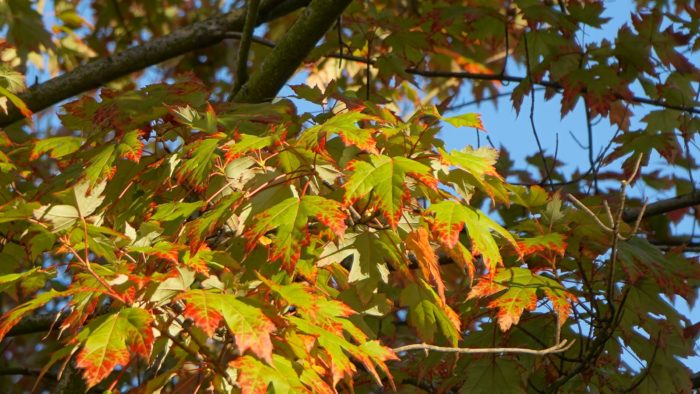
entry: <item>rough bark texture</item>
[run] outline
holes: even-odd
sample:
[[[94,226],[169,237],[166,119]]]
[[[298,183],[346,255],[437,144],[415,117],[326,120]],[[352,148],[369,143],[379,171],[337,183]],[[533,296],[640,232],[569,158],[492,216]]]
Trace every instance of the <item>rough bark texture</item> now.
[[[291,77],[309,53],[317,43],[333,25],[352,0],[312,0],[310,4],[306,7],[302,14],[264,61],[261,67],[232,99],[232,101],[251,103],[269,101],[273,99],[284,85]]]
[[[32,87],[19,96],[34,113],[40,111],[83,92],[98,88],[105,83],[150,66],[192,51],[219,43],[225,38],[227,32],[242,31],[245,19],[245,11],[236,10],[230,13],[213,17],[190,25],[165,36],[157,38],[142,45],[128,49],[112,56],[97,59],[76,68],[57,77]],[[290,1],[268,0],[262,2],[257,23],[260,24],[293,11],[304,5],[308,1]],[[5,127],[24,118],[15,106],[10,106],[8,114],[0,114],[0,127]]]

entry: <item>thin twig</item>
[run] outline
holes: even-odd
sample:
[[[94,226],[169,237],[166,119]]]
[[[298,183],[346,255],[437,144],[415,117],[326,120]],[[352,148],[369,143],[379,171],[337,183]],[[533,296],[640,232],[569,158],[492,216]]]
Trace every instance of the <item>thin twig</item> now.
[[[504,74],[493,74],[434,70],[422,70],[410,67],[403,70],[409,74],[416,75],[428,78],[450,78],[506,82],[514,82],[519,83],[528,79],[527,77],[523,77]],[[694,114],[700,114],[700,107],[684,105],[677,105],[669,104],[659,100],[654,100],[636,96],[628,97],[613,92],[613,96],[618,100],[630,103],[643,104],[681,111]],[[373,65],[377,62],[375,59],[357,56],[345,53],[334,53],[323,56],[329,58],[351,61]],[[545,80],[534,81],[534,85],[553,89],[559,92],[563,89],[562,85],[557,82]],[[273,48],[277,43],[258,37],[253,37],[252,40],[257,43]],[[225,34],[229,38],[240,38],[241,34],[236,32],[229,32]],[[458,109],[464,106],[472,105],[479,102],[475,101],[458,105],[451,109]],[[580,90],[582,94],[587,93],[587,89]],[[499,95],[490,98],[500,97]]]
[[[578,207],[586,213],[602,228],[607,232],[613,232],[613,229],[606,224],[601,221],[596,214],[591,211],[588,207],[579,200],[572,194],[570,194],[566,197],[571,201]]]
[[[576,342],[574,341],[568,342],[567,340],[563,340],[555,346],[539,350],[535,349],[510,347],[492,348],[471,348],[445,347],[421,343],[423,344],[414,344],[402,346],[392,349],[396,353],[410,351],[414,350],[433,351],[449,353],[470,354],[496,354],[501,353],[541,355],[564,352],[570,348]]]
[[[89,260],[84,260],[76,250],[69,244],[69,239],[60,238],[61,242],[78,260],[85,267],[89,274],[93,276],[108,292],[109,295],[114,298],[125,304],[129,303],[117,292],[115,291],[109,283],[105,281],[105,279],[96,273],[92,268]],[[86,245],[88,240],[85,240]]]
[[[535,105],[535,101],[534,82],[532,77],[532,73],[530,61],[530,56],[528,46],[527,35],[523,34],[527,72],[530,91],[531,101],[529,118],[532,132],[534,136],[540,157],[542,161],[546,180],[550,183],[550,189],[554,189],[550,172],[539,136],[536,128],[534,119]]]
[[[637,387],[643,383],[643,382],[648,376],[650,372],[651,368],[655,362],[660,343],[661,337],[660,331],[656,338],[654,350],[651,358],[647,363],[646,367],[645,367],[643,372],[638,377],[636,382],[631,385],[631,386],[622,392],[626,393],[630,393],[635,391]]]
[[[233,90],[229,98],[230,101],[239,91],[243,85],[247,82],[248,78],[247,66],[249,53],[254,29],[256,24],[260,0],[248,0],[248,3],[246,17],[239,45],[236,73]]]
[[[588,145],[588,152],[589,164],[591,168],[595,168],[595,163],[593,151],[594,149],[593,140],[593,128],[589,105],[587,99],[585,99],[584,102],[587,129]],[[596,195],[599,194],[598,181],[597,172],[594,170],[593,175],[594,192]]]

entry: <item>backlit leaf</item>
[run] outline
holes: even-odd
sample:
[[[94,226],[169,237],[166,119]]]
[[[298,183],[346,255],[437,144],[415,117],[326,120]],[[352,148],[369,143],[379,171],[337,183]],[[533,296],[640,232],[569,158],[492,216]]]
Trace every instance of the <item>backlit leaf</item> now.
[[[382,155],[371,155],[370,162],[360,161],[354,161],[349,164],[346,170],[351,174],[345,186],[345,203],[351,203],[372,193],[373,197],[370,205],[383,213],[392,228],[396,228],[405,202],[409,196],[409,192],[406,186],[406,178],[408,174],[418,177],[422,181],[433,179],[427,166],[413,160],[402,157],[390,157]]]
[[[521,316],[524,311],[533,311],[536,307],[538,293],[549,298],[558,314],[560,326],[566,320],[571,310],[571,303],[577,298],[554,280],[534,273],[528,269],[516,267],[499,271],[493,278],[485,277],[481,278],[477,284],[469,293],[469,298],[480,298],[498,294],[489,304],[489,308],[498,308],[498,322],[502,331],[506,331],[519,322]]]
[[[249,350],[262,359],[271,362],[272,350],[271,334],[276,328],[274,324],[261,310],[242,301],[232,295],[216,293],[204,290],[192,290],[179,297],[187,302],[184,315],[192,320],[211,337],[223,319],[235,337],[237,346],[241,353]]]
[[[517,250],[517,244],[513,236],[506,230],[483,213],[472,208],[451,200],[447,200],[430,206],[427,212],[434,215],[432,219],[432,229],[437,235],[439,240],[449,248],[453,248],[458,242],[460,232],[466,226],[472,245],[472,254],[476,256],[481,255],[490,272],[494,271],[497,265],[502,264],[502,258],[495,240],[490,231],[494,231],[511,244]]]
[[[77,354],[76,365],[84,370],[83,374],[89,387],[95,386],[110,374],[117,365],[126,366],[134,355],[139,355],[148,360],[152,347],[154,338],[151,326],[153,319],[148,311],[138,308],[125,308],[114,313],[97,318],[89,323],[83,331],[78,335],[77,340],[83,344],[81,351]]]
[[[300,256],[302,246],[309,242],[309,236],[307,228],[310,219],[314,218],[326,226],[338,236],[342,236],[346,226],[344,222],[347,215],[341,210],[341,203],[318,196],[304,196],[300,198],[291,197],[277,204],[256,216],[254,222],[246,234],[248,241],[248,249],[254,248],[257,241],[269,231],[275,230],[275,234],[270,248],[269,259],[274,261],[280,259],[288,267],[293,267]]]

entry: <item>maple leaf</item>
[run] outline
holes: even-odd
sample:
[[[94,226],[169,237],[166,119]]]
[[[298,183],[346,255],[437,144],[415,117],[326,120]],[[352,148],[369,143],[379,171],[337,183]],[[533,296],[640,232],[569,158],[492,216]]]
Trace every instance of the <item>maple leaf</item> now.
[[[229,363],[230,366],[238,370],[238,376],[237,380],[238,384],[241,388],[243,394],[265,394],[269,392],[267,387],[272,386],[275,393],[286,393],[290,392],[307,393],[312,393],[301,382],[297,373],[287,360],[275,354],[271,362],[272,366],[266,365],[255,359],[249,356],[245,356],[239,357]]]
[[[402,290],[400,296],[400,302],[402,306],[407,307],[409,323],[416,328],[419,337],[427,342],[433,342],[438,328],[442,334],[455,347],[460,337],[460,320],[456,312],[441,300],[435,292],[431,289],[427,283],[421,281],[417,283],[411,283]]]
[[[301,247],[309,242],[309,236],[307,226],[310,218],[314,218],[329,228],[340,238],[343,234],[346,227],[345,223],[346,215],[342,210],[342,205],[335,201],[318,196],[307,195],[300,198],[291,197],[279,203],[255,216],[254,222],[245,235],[248,240],[247,249],[252,250],[259,239],[269,231],[276,230],[274,239],[270,245],[269,259],[272,261],[280,259],[287,268],[293,267],[301,255]]]
[[[207,211],[198,218],[187,223],[185,228],[188,236],[190,245],[195,246],[219,228],[227,220],[233,215],[232,206],[242,197],[241,193],[235,192],[222,197],[213,208]]]
[[[459,392],[464,393],[496,392],[514,394],[523,394],[528,393],[523,387],[520,371],[521,365],[516,361],[511,359],[499,357],[486,357],[482,358],[476,358],[466,365],[470,373],[466,374],[464,383]]]
[[[557,233],[549,233],[529,238],[524,238],[519,240],[518,243],[520,249],[523,254],[531,254],[546,250],[550,250],[561,256],[563,256],[566,250],[567,245],[565,241],[566,237],[564,235]]]
[[[77,356],[76,366],[85,369],[83,373],[88,387],[93,387],[110,374],[117,365],[126,366],[132,358],[132,353],[148,359],[151,351],[154,339],[151,325],[153,318],[149,312],[140,308],[125,308],[111,314],[98,317],[89,323],[75,339],[84,346]]]
[[[114,163],[117,157],[116,152],[116,147],[113,145],[104,145],[103,147],[96,149],[94,154],[90,158],[84,172],[84,176],[88,181],[91,187],[103,180],[112,178],[116,169]]]
[[[127,249],[132,252],[144,253],[146,255],[151,255],[168,261],[176,265],[179,263],[179,252],[185,248],[181,245],[165,241],[159,241],[151,246],[128,246]]]
[[[498,308],[497,316],[499,325],[502,331],[507,331],[513,325],[518,323],[523,312],[535,310],[538,297],[537,292],[539,291],[549,298],[558,316],[560,326],[564,322],[570,313],[571,307],[570,303],[576,301],[576,297],[565,289],[562,285],[552,279],[534,273],[526,268],[515,267],[499,271],[493,278],[487,277],[482,277],[469,293],[468,299],[487,297],[499,293],[489,304],[489,308]]]
[[[212,336],[223,319],[235,337],[237,346],[242,354],[247,350],[270,363],[273,349],[270,335],[276,328],[274,324],[261,310],[242,301],[233,295],[217,293],[204,290],[192,290],[178,297],[186,301],[184,315],[193,320],[196,325],[204,330],[207,335]]]
[[[143,151],[144,146],[144,142],[139,139],[143,133],[142,131],[137,129],[138,130],[133,130],[125,134],[122,138],[117,150],[120,156],[125,159],[138,163],[140,161]]]
[[[431,174],[430,168],[416,161],[402,157],[390,157],[382,155],[372,155],[369,162],[355,160],[357,161],[350,162],[346,170],[351,174],[345,186],[345,203],[349,204],[372,193],[373,198],[371,202],[372,207],[381,210],[392,228],[396,229],[404,203],[410,197],[410,192],[406,186],[406,176],[410,175],[432,188],[437,184]]]
[[[317,323],[322,327],[337,330],[339,319],[352,315],[356,312],[343,303],[314,293],[312,289],[307,285],[299,283],[295,283],[287,285],[280,285],[259,275],[258,276],[271,290],[279,295],[288,303],[296,308],[302,316]],[[364,334],[359,334],[358,337],[363,338]]]
[[[187,218],[204,205],[204,201],[196,201],[191,203],[183,202],[170,202],[158,205],[154,214],[150,218],[151,220],[168,221]]]
[[[518,245],[514,238],[509,232],[480,211],[452,200],[432,204],[426,212],[435,216],[429,219],[432,223],[432,228],[437,234],[439,240],[449,249],[453,249],[458,242],[459,234],[465,225],[472,243],[472,255],[481,255],[490,272],[494,272],[497,265],[503,261],[497,244],[490,231],[494,231],[511,244],[518,251]]]
[[[495,169],[495,165],[498,158],[498,151],[489,147],[482,147],[475,150],[470,147],[467,147],[460,151],[454,150],[448,153],[441,149],[438,149],[442,162],[447,165],[458,167],[451,170],[448,174],[447,179],[453,183],[466,182],[477,187],[487,194],[494,201],[499,200],[507,204],[509,203],[509,198],[508,193],[503,183],[503,179]]]
[[[465,246],[458,242],[453,248],[449,248],[443,245],[443,249],[447,254],[452,259],[459,264],[463,266],[463,268],[467,270],[467,273],[469,277],[470,285],[473,281],[475,272],[474,260],[473,256],[469,250]]]
[[[376,370],[375,365],[378,365],[382,370],[386,372],[393,387],[393,380],[385,363],[386,361],[399,359],[391,349],[381,346],[377,341],[367,341],[363,338],[359,346],[352,343],[346,340],[343,335],[338,335],[325,329],[319,327],[307,319],[303,319],[295,317],[289,317],[288,320],[294,324],[297,328],[306,333],[317,337],[317,342],[326,352],[331,359],[331,368],[334,385],[344,377],[349,377],[353,375],[356,370],[355,366],[349,359],[346,354],[347,353],[361,362],[369,373],[372,375],[378,385],[382,387],[382,382]]]
[[[459,115],[452,117],[444,117],[441,119],[447,122],[456,127],[470,127],[479,129],[485,131],[481,118],[480,114],[476,113],[468,113],[466,114]]]
[[[186,146],[183,150],[188,157],[178,168],[176,175],[178,182],[181,183],[188,181],[197,188],[201,189],[206,186],[205,180],[211,175],[211,170],[213,166],[217,148],[220,140],[216,138],[209,138],[197,141]]]
[[[31,118],[33,114],[32,112],[24,102],[21,98],[2,86],[0,86],[0,96],[5,97],[11,102],[19,109],[23,116],[28,119],[31,124]],[[4,112],[7,113],[7,109],[5,108]]]
[[[429,242],[429,232],[424,228],[418,228],[410,233],[404,241],[407,249],[412,252],[415,256],[424,278],[434,283],[441,300],[445,303],[445,286],[441,276],[437,257],[432,247]]]
[[[322,141],[328,138],[328,135],[337,134],[346,146],[353,145],[361,149],[371,153],[378,153],[376,146],[376,141],[373,136],[374,130],[358,127],[357,123],[361,121],[373,120],[374,121],[381,121],[381,119],[374,116],[362,113],[358,111],[349,111],[331,117],[322,124],[313,126],[302,133],[299,140],[302,146],[315,150],[322,146]]]
[[[356,370],[354,365],[347,356],[346,352],[362,362],[371,374],[374,369],[373,363],[378,364],[381,368],[384,361],[381,357],[375,358],[364,352],[356,345],[344,338],[347,334],[360,344],[367,342],[367,335],[346,318],[356,312],[341,302],[314,293],[308,285],[297,283],[282,285],[273,282],[259,275],[258,277],[274,292],[281,296],[286,302],[295,307],[300,317],[286,316],[286,319],[307,334],[315,336],[319,344],[331,360],[331,370],[334,384],[344,377],[352,376]],[[374,371],[377,383],[381,385],[381,381]]]
[[[71,136],[61,136],[59,137],[55,137],[43,139],[36,142],[32,148],[30,156],[30,160],[36,160],[47,152],[51,158],[58,159],[71,154],[77,151],[83,143],[85,139]]]
[[[239,157],[243,154],[248,152],[260,150],[269,146],[278,141],[279,141],[279,137],[275,135],[258,136],[245,134],[240,134],[237,141],[225,145],[221,148],[226,151],[225,157],[227,162]]]

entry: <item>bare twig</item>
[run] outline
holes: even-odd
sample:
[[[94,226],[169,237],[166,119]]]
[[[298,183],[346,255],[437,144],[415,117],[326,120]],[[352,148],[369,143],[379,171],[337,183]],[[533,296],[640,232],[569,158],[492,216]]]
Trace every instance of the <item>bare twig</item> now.
[[[591,168],[595,168],[596,163],[593,152],[594,151],[593,138],[593,128],[589,105],[588,100],[584,100],[585,113],[586,117],[587,132],[588,142],[588,152],[589,164]],[[593,177],[594,191],[596,195],[599,194],[598,182],[597,171],[593,171]]]
[[[428,77],[456,78],[478,80],[505,82],[504,81],[520,83],[528,78],[523,77],[508,75],[445,71],[429,70],[422,70],[411,68],[404,71],[410,74]],[[650,105],[670,109],[696,114],[700,114],[700,107],[692,106],[669,104],[659,100],[654,100],[642,97],[635,96],[627,97],[616,93],[611,94],[618,100],[634,103]],[[563,88],[559,83],[546,80],[539,80],[533,84],[557,90],[562,90]],[[588,91],[584,88],[580,93],[585,93]],[[351,61],[356,59],[347,59]]]
[[[509,347],[495,348],[471,348],[445,347],[421,343],[423,344],[414,344],[402,346],[392,349],[396,353],[417,350],[442,352],[447,353],[472,354],[496,354],[501,353],[543,355],[565,352],[567,350],[576,342],[574,341],[569,342],[566,340],[562,340],[561,342],[554,346],[544,349],[536,349]]]
[[[523,38],[525,50],[525,54],[528,80],[529,84],[531,100],[530,111],[529,118],[532,132],[534,136],[540,157],[544,168],[545,178],[550,183],[550,189],[553,189],[552,178],[540,139],[536,128],[534,119],[535,105],[535,101],[534,82],[532,77],[532,73],[530,61],[530,56],[528,46],[527,35],[523,33]]]

